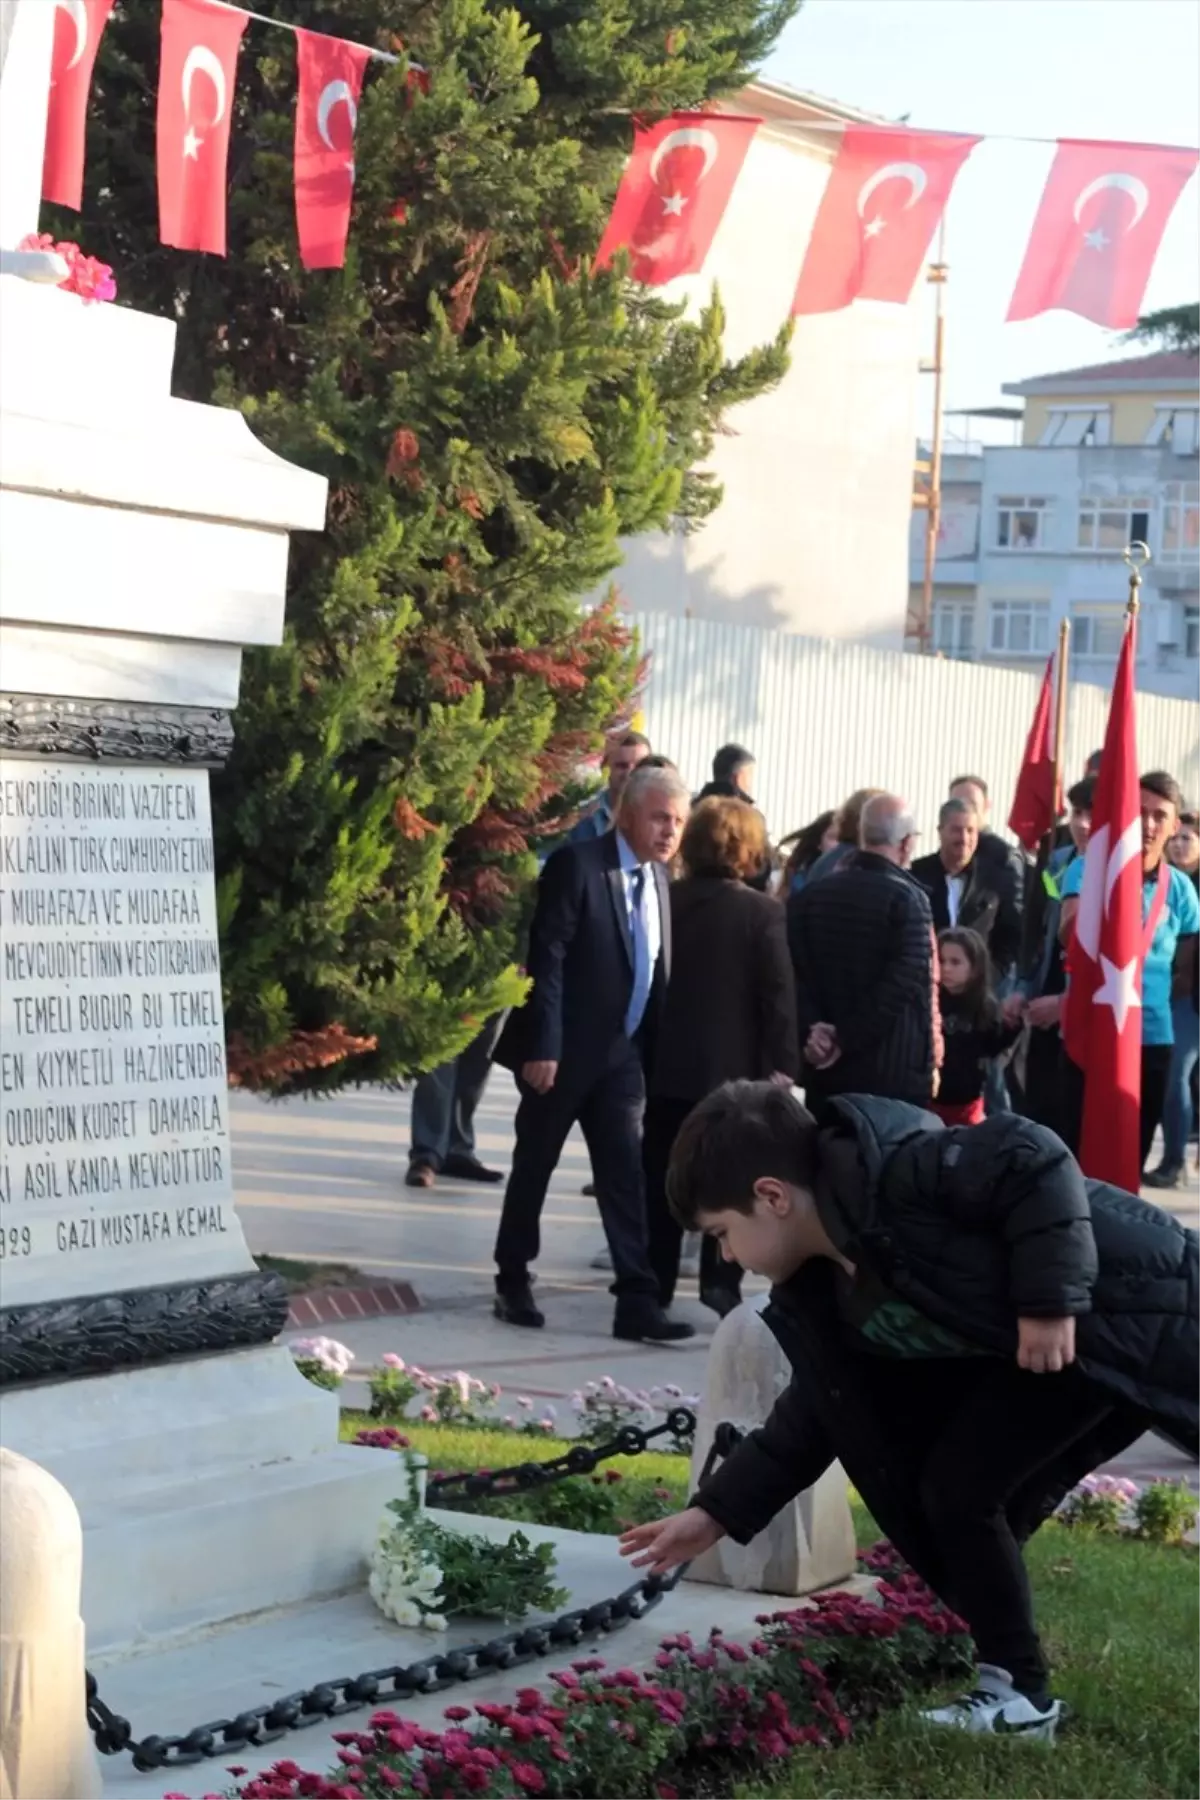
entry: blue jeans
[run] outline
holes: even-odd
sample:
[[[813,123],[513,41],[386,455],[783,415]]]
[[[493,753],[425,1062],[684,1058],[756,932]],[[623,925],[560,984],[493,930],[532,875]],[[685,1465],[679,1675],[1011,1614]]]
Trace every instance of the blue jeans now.
[[[447,1158],[473,1159],[475,1155],[474,1117],[490,1072],[491,1058],[504,1016],[501,1012],[488,1022],[478,1037],[456,1059],[422,1075],[415,1084],[412,1097],[410,1162],[441,1169]]]
[[[1172,1167],[1183,1165],[1192,1124],[1193,1110],[1191,1088],[1192,1072],[1200,1055],[1200,1019],[1190,997],[1176,997],[1171,1005],[1174,1041],[1163,1120],[1164,1142],[1164,1163]]]

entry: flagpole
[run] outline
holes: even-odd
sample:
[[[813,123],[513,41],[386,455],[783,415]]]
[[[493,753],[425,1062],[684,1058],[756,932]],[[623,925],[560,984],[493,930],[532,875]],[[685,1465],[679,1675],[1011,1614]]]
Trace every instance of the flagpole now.
[[[1056,701],[1054,747],[1054,811],[1056,821],[1061,815],[1063,807],[1069,653],[1070,619],[1064,618],[1059,626],[1056,674]]]
[[[1140,608],[1140,591],[1142,584],[1141,572],[1152,560],[1148,546],[1140,540],[1135,540],[1128,545],[1123,554],[1123,559],[1129,569],[1129,595],[1126,610],[1128,620],[1135,622]]]
[[[931,372],[934,376],[932,436],[927,503],[921,607],[917,625],[918,653],[927,654],[931,651],[934,577],[940,524],[943,427],[944,321],[944,291],[947,275],[945,259],[945,218],[944,213],[939,225],[936,261],[929,267],[927,279],[935,288],[934,351],[932,363],[922,365],[922,372]]]

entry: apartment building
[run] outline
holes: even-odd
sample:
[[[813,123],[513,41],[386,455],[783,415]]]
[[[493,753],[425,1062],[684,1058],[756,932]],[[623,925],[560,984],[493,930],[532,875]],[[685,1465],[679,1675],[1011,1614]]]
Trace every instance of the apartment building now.
[[[1004,392],[1025,402],[1020,443],[949,456],[944,463],[942,521],[931,624],[932,648],[949,657],[1027,668],[1047,656],[1063,619],[1070,619],[1073,677],[1107,684],[1120,640],[1129,579],[1122,553],[1132,540],[1147,543],[1152,558],[1144,577],[1137,685],[1145,692],[1195,699],[1200,673],[1200,359],[1182,353],[1166,352],[1006,384]],[[916,513],[912,523],[910,576],[916,589],[921,583],[924,515]]]

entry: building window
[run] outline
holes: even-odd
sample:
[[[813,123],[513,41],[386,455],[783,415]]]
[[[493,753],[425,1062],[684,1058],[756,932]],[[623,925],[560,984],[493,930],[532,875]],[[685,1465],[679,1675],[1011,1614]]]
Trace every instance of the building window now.
[[[1184,609],[1184,655],[1190,660],[1194,661],[1200,658],[1200,606],[1189,606]]]
[[[1110,440],[1110,416],[1108,408],[1079,406],[1051,409],[1038,444],[1042,446],[1069,447],[1109,445]]]
[[[975,610],[973,602],[935,601],[931,621],[931,646],[934,653],[956,660],[971,660],[974,652],[974,624]]]
[[[1114,497],[1098,498],[1084,497],[1080,503],[1077,547],[1105,552],[1121,553],[1133,542],[1149,543],[1152,504],[1150,499]]]
[[[1072,654],[1079,660],[1100,659],[1115,662],[1122,644],[1125,626],[1125,608],[1117,606],[1072,609]]]
[[[989,649],[993,653],[1024,655],[1048,651],[1050,630],[1049,603],[1023,600],[992,601],[990,611]]]
[[[1144,441],[1149,445],[1169,445],[1175,454],[1182,456],[1195,455],[1200,444],[1200,409],[1194,406],[1158,406],[1155,411],[1155,417]]]
[[[1000,497],[997,501],[996,548],[1022,552],[1046,547],[1052,511],[1048,501],[1043,498]]]
[[[1165,563],[1189,563],[1197,561],[1200,545],[1200,482],[1173,482],[1165,485],[1160,559]]]

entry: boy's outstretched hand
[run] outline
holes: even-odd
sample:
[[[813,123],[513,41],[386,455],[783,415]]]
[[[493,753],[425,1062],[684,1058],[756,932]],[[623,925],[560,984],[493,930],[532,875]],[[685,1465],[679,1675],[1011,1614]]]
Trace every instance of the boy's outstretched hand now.
[[[1059,1372],[1075,1361],[1075,1321],[1072,1316],[1060,1319],[1018,1318],[1019,1341],[1017,1359],[1020,1368],[1036,1373]]]
[[[652,1573],[666,1573],[680,1564],[689,1561],[715,1545],[725,1534],[724,1529],[699,1507],[693,1507],[667,1518],[630,1528],[619,1539],[619,1549],[622,1556],[632,1558],[635,1568],[649,1568]]]

